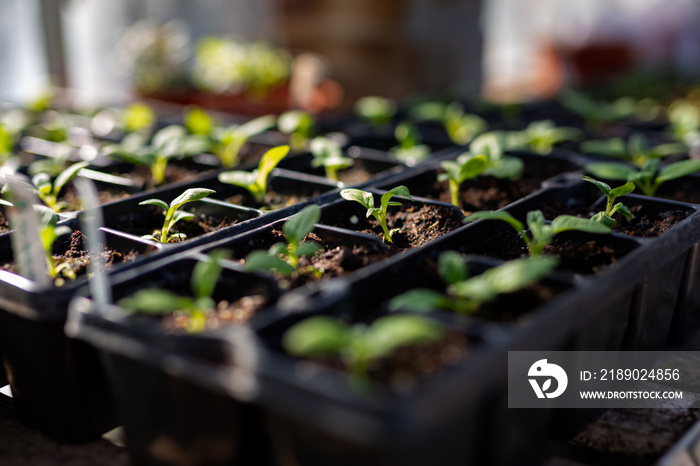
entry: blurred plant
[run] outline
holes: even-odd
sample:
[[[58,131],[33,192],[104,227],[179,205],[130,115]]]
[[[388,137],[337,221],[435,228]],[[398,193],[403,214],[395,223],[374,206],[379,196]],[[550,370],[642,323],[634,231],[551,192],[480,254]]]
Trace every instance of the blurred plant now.
[[[366,122],[374,126],[377,126],[390,123],[396,112],[396,103],[390,99],[378,96],[366,96],[357,100],[354,107],[356,114]]]
[[[223,172],[218,175],[218,180],[223,183],[231,184],[242,187],[249,191],[256,201],[263,202],[267,191],[267,180],[270,173],[283,158],[291,151],[289,146],[284,145],[271,148],[263,155],[259,163],[258,168],[250,172],[244,171],[231,171]]]
[[[281,114],[277,120],[277,128],[283,133],[289,135],[290,139],[289,142],[292,149],[297,151],[304,150],[308,141],[315,131],[315,126],[314,119],[309,113],[298,110],[291,110]]]
[[[417,128],[411,123],[405,120],[399,123],[396,127],[394,133],[396,139],[399,144],[389,149],[389,152],[398,160],[410,166],[417,164],[426,159],[429,155],[431,151],[430,147],[424,144],[420,144],[421,136]]]
[[[553,146],[565,141],[574,141],[582,138],[582,132],[575,128],[555,126],[554,122],[550,120],[543,120],[530,123],[527,128],[521,131],[513,131],[508,133],[508,139],[507,143],[508,149],[512,149],[529,150],[537,154],[546,155],[551,153]]]
[[[488,129],[488,123],[478,115],[465,113],[463,104],[457,100],[446,104],[431,101],[422,103],[412,108],[410,112],[411,117],[419,121],[438,121],[443,125],[452,142],[459,145],[466,145],[475,137]]]
[[[583,141],[581,144],[581,150],[586,153],[628,161],[639,168],[645,166],[650,160],[669,156],[682,153],[687,151],[687,147],[683,144],[677,143],[666,143],[650,147],[647,137],[641,133],[632,133],[626,142],[623,138],[615,138]]]
[[[68,204],[64,202],[58,202],[58,197],[64,186],[77,176],[80,170],[87,167],[89,164],[87,161],[73,164],[61,172],[52,183],[49,173],[39,173],[33,176],[31,181],[35,192],[44,204],[55,212],[61,212],[67,208]]]
[[[175,224],[183,220],[193,218],[194,214],[189,212],[178,210],[182,206],[187,203],[200,200],[215,192],[214,190],[203,188],[190,188],[185,191],[176,198],[168,205],[166,202],[159,199],[150,199],[140,202],[139,205],[154,205],[162,208],[165,217],[162,227],[159,231],[159,238],[153,235],[145,235],[142,238],[154,241],[158,241],[163,244],[177,240],[183,240],[187,237],[182,233],[174,234],[170,234],[170,231]]]
[[[488,166],[484,174],[501,179],[517,179],[521,174],[524,168],[524,162],[519,158],[505,155],[507,147],[507,133],[503,131],[491,131],[478,136],[469,144],[469,152],[474,155],[485,155],[488,159]]]
[[[605,123],[618,122],[632,117],[635,113],[637,106],[637,102],[634,98],[628,97],[621,97],[611,102],[596,101],[584,94],[570,90],[560,93],[559,100],[562,105],[582,117],[586,122],[595,127]]]
[[[155,123],[156,119],[155,113],[151,107],[143,103],[136,102],[126,106],[122,114],[122,126],[125,132],[130,133],[150,130]]]
[[[317,137],[312,140],[310,144],[310,151],[314,157],[311,163],[312,167],[324,167],[327,178],[333,181],[338,181],[338,170],[350,167],[354,165],[354,159],[343,156],[342,148],[339,143],[331,139],[324,137]]]
[[[677,140],[691,147],[696,147],[700,146],[700,109],[686,100],[676,100],[670,105],[668,110],[669,126],[671,132]]]
[[[438,182],[448,181],[452,204],[459,208],[459,194],[461,184],[465,181],[476,177],[484,173],[488,167],[489,161],[488,157],[484,155],[475,155],[469,152],[459,155],[455,161],[446,160],[441,162],[440,166],[444,172],[438,175]]]
[[[700,160],[685,160],[673,163],[660,167],[660,159],[651,159],[641,168],[636,168],[625,164],[604,162],[598,163],[593,163],[586,165],[585,169],[597,178],[614,181],[631,181],[647,196],[654,196],[661,185],[668,181],[692,174],[700,169]]]

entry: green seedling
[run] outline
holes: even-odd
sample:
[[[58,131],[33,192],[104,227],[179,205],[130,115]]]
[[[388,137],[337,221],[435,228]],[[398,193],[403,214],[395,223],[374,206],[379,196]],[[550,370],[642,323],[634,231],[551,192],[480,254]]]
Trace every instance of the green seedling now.
[[[125,132],[130,133],[147,131],[154,125],[156,118],[155,113],[151,107],[143,103],[134,103],[127,106],[124,110],[122,116],[122,126]]]
[[[357,100],[354,107],[356,114],[366,122],[374,126],[378,126],[390,123],[396,112],[397,106],[393,100],[378,96],[367,96]]]
[[[322,246],[315,241],[303,241],[312,230],[320,218],[320,207],[314,203],[302,210],[283,225],[283,231],[286,243],[276,243],[268,250],[260,250],[254,251],[247,255],[244,262],[246,270],[253,272],[266,272],[275,271],[286,277],[296,272],[301,274],[312,273],[319,278],[323,271],[311,266],[301,269],[298,261],[303,257],[311,257],[322,250]]]
[[[420,133],[414,125],[407,121],[402,121],[396,126],[394,134],[396,139],[399,144],[389,149],[389,152],[398,160],[410,166],[414,165],[426,159],[430,154],[430,147],[424,144],[420,144],[421,138]]]
[[[105,154],[115,159],[135,165],[147,165],[151,172],[151,183],[156,186],[164,183],[167,165],[172,158],[190,156],[207,151],[210,146],[210,141],[205,136],[189,134],[183,126],[175,125],[170,125],[157,132],[151,140],[150,144],[147,143],[148,134],[139,132],[131,133],[124,137],[121,143],[108,145],[104,147]]]
[[[488,129],[488,123],[482,118],[477,115],[465,113],[463,105],[459,102],[452,102],[445,107],[444,114],[442,121],[445,128],[452,142],[459,145],[466,145],[478,135]]]
[[[465,223],[481,219],[504,221],[513,228],[524,241],[531,256],[538,256],[543,253],[545,247],[551,243],[556,235],[568,231],[578,231],[601,234],[609,234],[612,230],[605,225],[596,221],[567,215],[561,215],[557,217],[550,223],[546,223],[543,213],[538,210],[527,212],[526,222],[529,229],[529,234],[525,231],[524,224],[505,211],[484,211],[474,213],[465,219]]]
[[[164,244],[170,242],[178,240],[183,240],[187,237],[182,233],[170,234],[170,231],[176,223],[186,219],[193,218],[195,214],[179,210],[180,207],[187,203],[200,200],[215,192],[214,190],[202,188],[189,188],[169,204],[159,199],[150,199],[140,202],[139,205],[154,205],[162,208],[165,216],[164,222],[159,234],[159,239],[152,235],[146,235],[142,237],[149,240],[158,241]]]
[[[298,323],[287,330],[283,337],[283,346],[289,354],[299,357],[339,357],[346,365],[350,381],[357,390],[364,391],[369,387],[368,372],[373,362],[390,355],[401,347],[425,345],[441,341],[445,335],[445,331],[435,323],[421,316],[411,315],[390,315],[378,319],[370,325],[356,324],[351,326],[334,317],[326,316],[311,317]]]
[[[219,277],[223,268],[220,261],[230,258],[230,251],[216,250],[208,255],[208,260],[198,262],[193,269],[190,284],[192,297],[181,296],[169,290],[152,288],[140,290],[132,295],[119,300],[117,304],[129,313],[137,313],[157,316],[170,314],[175,311],[182,311],[190,317],[186,331],[193,333],[203,331],[206,327],[207,314],[213,311],[216,307],[216,303],[212,297]]]
[[[487,170],[489,163],[488,157],[484,155],[476,155],[469,152],[459,155],[455,161],[441,161],[440,166],[445,172],[438,175],[438,182],[448,181],[452,204],[459,208],[459,194],[461,184],[465,181],[476,177],[482,174]]]
[[[439,309],[449,310],[461,314],[470,314],[478,310],[486,303],[494,301],[499,295],[516,292],[537,283],[555,269],[558,263],[558,258],[550,256],[538,256],[517,259],[487,270],[480,275],[469,278],[467,266],[461,254],[453,251],[441,253],[438,259],[438,267],[441,278],[448,285],[447,292],[443,293],[429,289],[414,289],[393,298],[388,305],[392,311],[401,310],[415,312],[427,312]]]
[[[670,105],[668,110],[669,128],[675,139],[692,147],[697,147],[700,143],[700,109],[686,100],[676,100]]]
[[[634,98],[628,97],[622,97],[612,102],[599,102],[592,99],[584,94],[569,90],[560,94],[560,103],[565,107],[581,116],[584,120],[592,126],[597,127],[604,123],[617,122],[632,117],[635,113],[637,109],[637,102]]]
[[[77,176],[80,170],[87,167],[90,163],[86,162],[81,162],[72,165],[61,172],[52,183],[51,178],[48,173],[39,173],[33,176],[32,181],[34,190],[43,203],[54,211],[59,213],[68,207],[67,203],[58,201],[58,197],[64,186]]]
[[[297,110],[291,110],[280,115],[277,120],[278,129],[282,132],[290,136],[290,145],[293,150],[303,150],[311,137],[315,130],[315,125],[313,117],[309,113]]]
[[[611,228],[615,226],[616,221],[612,218],[614,214],[619,212],[627,221],[631,220],[633,215],[629,208],[621,202],[615,203],[617,198],[633,192],[635,188],[633,181],[628,181],[623,185],[613,189],[607,184],[584,175],[581,175],[581,179],[591,183],[600,189],[607,198],[606,208],[605,211],[596,213],[591,219],[601,223]]]
[[[687,150],[684,144],[676,143],[668,143],[650,147],[647,139],[642,133],[633,133],[626,142],[623,138],[613,138],[601,140],[592,140],[581,142],[581,148],[583,152],[627,161],[640,168],[646,165],[650,160],[665,157],[676,154],[682,153]]]
[[[551,153],[552,149],[555,145],[565,141],[574,141],[580,139],[582,135],[581,131],[575,128],[555,126],[554,122],[550,120],[543,120],[530,123],[527,128],[521,131],[511,132],[508,135],[508,140],[507,144],[509,149],[515,149],[528,150],[541,155],[547,155]]]
[[[361,204],[367,210],[366,217],[373,216],[379,223],[383,231],[383,238],[385,242],[392,243],[392,235],[400,229],[395,229],[389,230],[386,221],[387,210],[389,206],[398,206],[403,205],[399,202],[389,202],[394,195],[403,196],[412,200],[408,188],[404,186],[398,186],[388,191],[381,196],[381,207],[374,207],[374,197],[372,193],[358,189],[343,189],[340,194],[344,199],[351,201],[355,201]]]
[[[61,276],[68,279],[75,279],[75,275],[71,269],[70,264],[66,262],[56,265],[53,256],[53,245],[59,237],[72,233],[72,230],[67,226],[58,226],[58,217],[52,209],[39,205],[33,207],[39,218],[39,237],[41,245],[45,255],[49,274],[54,281]]]
[[[520,158],[504,155],[507,148],[507,133],[500,131],[491,131],[478,136],[470,143],[469,152],[474,155],[485,155],[488,159],[488,166],[484,174],[501,179],[517,179],[521,174],[524,168],[524,163]]]
[[[209,136],[213,131],[215,127],[214,119],[203,109],[196,107],[185,112],[183,120],[185,126],[189,133],[202,136]]]
[[[257,202],[263,202],[267,191],[267,180],[270,173],[284,157],[290,152],[290,146],[278,146],[268,150],[262,157],[257,168],[250,172],[244,171],[233,171],[223,172],[218,175],[218,180],[223,183],[232,184],[244,188],[250,192]]]
[[[224,167],[229,168],[235,167],[238,163],[239,153],[247,141],[252,137],[274,127],[276,120],[273,115],[266,115],[254,119],[240,125],[235,125],[225,128],[216,128],[213,135],[214,143],[212,151],[219,159]]]
[[[643,194],[647,196],[654,196],[661,185],[665,182],[686,176],[700,170],[700,160],[685,160],[669,164],[661,167],[659,159],[653,159],[649,161],[640,169],[625,164],[615,163],[592,163],[585,166],[586,170],[597,178],[615,181],[632,181]]]
[[[331,139],[323,137],[317,137],[312,140],[310,144],[310,151],[314,158],[311,163],[312,167],[324,167],[327,178],[333,181],[338,181],[338,171],[342,169],[350,167],[355,164],[352,158],[343,156],[342,148],[339,143]]]

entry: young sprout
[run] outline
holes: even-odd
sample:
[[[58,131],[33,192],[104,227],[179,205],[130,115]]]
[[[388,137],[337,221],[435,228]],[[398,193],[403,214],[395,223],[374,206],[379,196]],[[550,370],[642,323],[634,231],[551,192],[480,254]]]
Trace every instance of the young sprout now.
[[[407,121],[402,121],[395,128],[395,137],[399,144],[389,149],[389,152],[393,154],[396,159],[410,166],[414,165],[426,159],[429,155],[431,150],[429,146],[420,143],[421,139],[420,134],[414,125]]]
[[[139,205],[154,205],[162,208],[165,216],[162,228],[159,232],[159,239],[152,235],[146,235],[142,237],[149,240],[158,241],[164,244],[176,240],[183,240],[187,237],[182,233],[170,234],[170,231],[175,224],[182,220],[195,217],[193,213],[178,210],[181,206],[187,203],[200,200],[209,195],[215,193],[214,190],[202,188],[189,188],[171,202],[170,205],[159,199],[150,199],[140,202]]]
[[[143,103],[134,103],[127,106],[124,110],[122,117],[122,125],[125,132],[129,133],[145,131],[151,128],[155,122],[156,117],[154,112],[151,107]]]
[[[474,155],[485,155],[488,159],[488,166],[484,174],[501,179],[517,179],[521,174],[524,168],[524,163],[520,158],[504,155],[507,148],[507,134],[502,131],[491,131],[478,136],[470,143],[469,152]]]
[[[252,137],[274,127],[276,120],[273,115],[266,115],[254,119],[240,125],[235,125],[225,128],[218,128],[214,130],[213,138],[215,142],[212,151],[219,159],[224,167],[229,168],[235,167],[238,163],[238,157],[241,150],[245,143]]]
[[[140,290],[132,295],[119,300],[117,304],[129,313],[140,313],[150,315],[166,315],[179,310],[187,314],[189,318],[187,331],[192,333],[203,331],[206,327],[207,314],[216,309],[216,303],[212,298],[218,278],[223,268],[219,261],[230,258],[230,252],[223,250],[215,250],[208,255],[208,260],[198,262],[193,269],[190,285],[192,297],[181,296],[169,290],[152,288]]]
[[[314,119],[309,113],[297,110],[291,110],[280,115],[277,120],[277,127],[281,132],[290,135],[290,146],[295,150],[303,150],[315,130]]]
[[[508,136],[508,149],[525,149],[541,155],[548,155],[552,150],[553,146],[565,141],[572,141],[580,139],[581,135],[581,131],[575,128],[555,126],[554,122],[550,120],[543,120],[530,123],[527,128],[522,131],[511,132]]]
[[[366,122],[374,126],[379,126],[385,124],[390,123],[396,112],[396,103],[390,99],[377,96],[367,96],[357,100],[355,104],[355,113]]]
[[[244,261],[246,270],[253,272],[264,272],[275,271],[285,276],[290,275],[295,272],[302,274],[311,272],[320,278],[322,272],[311,266],[302,270],[299,266],[299,260],[303,257],[311,257],[322,250],[321,245],[313,241],[303,241],[312,230],[320,218],[320,209],[318,205],[312,204],[303,209],[284,224],[283,229],[286,243],[276,243],[268,250],[260,250],[254,251],[247,255]]]
[[[476,311],[486,303],[493,301],[500,295],[516,292],[538,282],[555,269],[558,263],[558,258],[551,256],[537,256],[517,259],[487,270],[480,275],[470,278],[468,274],[468,269],[461,254],[453,251],[448,251],[441,254],[438,259],[438,269],[441,277],[448,286],[446,294],[429,289],[414,289],[397,296],[391,300],[389,306],[392,311],[401,310],[415,312],[426,312],[438,309],[442,309],[464,314],[470,314]]]
[[[681,153],[687,150],[683,144],[677,143],[668,143],[650,147],[647,139],[642,133],[633,133],[626,142],[623,138],[614,138],[599,140],[592,140],[581,142],[581,150],[586,153],[628,161],[637,167],[642,168],[651,160]]]
[[[215,127],[214,119],[203,109],[196,107],[187,111],[184,116],[183,121],[186,128],[191,134],[206,136],[211,135]]]
[[[350,167],[354,164],[354,160],[348,157],[344,157],[340,144],[334,140],[324,137],[315,137],[310,144],[310,151],[314,157],[311,163],[312,167],[324,167],[327,178],[333,181],[338,181],[338,170]]]
[[[57,279],[60,274],[70,279],[75,279],[75,274],[71,271],[68,263],[63,263],[57,266],[53,258],[53,245],[59,237],[73,232],[68,226],[58,226],[58,217],[52,209],[41,206],[35,206],[34,209],[39,216],[39,236],[41,245],[45,255],[49,274],[52,279]]]
[[[284,157],[291,151],[289,146],[284,145],[275,147],[268,150],[262,157],[257,168],[250,172],[244,171],[233,171],[223,172],[218,175],[218,180],[223,183],[232,184],[247,189],[257,202],[263,202],[267,191],[267,179],[269,174]]]
[[[482,118],[477,115],[465,113],[463,105],[456,101],[449,104],[445,107],[443,118],[443,124],[452,142],[459,145],[466,145],[475,137],[488,129],[488,123]]]
[[[341,197],[347,200],[357,202],[367,209],[366,218],[373,216],[379,223],[383,231],[383,238],[385,242],[392,243],[392,235],[400,229],[395,229],[389,230],[386,221],[387,210],[389,206],[398,206],[403,205],[399,202],[389,202],[394,195],[403,196],[412,200],[408,188],[404,186],[398,186],[386,192],[381,198],[381,206],[378,208],[374,207],[374,197],[372,193],[358,189],[345,189],[340,192]]]
[[[346,364],[351,383],[357,390],[364,391],[368,388],[368,371],[374,361],[387,357],[401,347],[425,345],[441,341],[444,337],[445,331],[435,323],[421,316],[411,315],[390,315],[378,319],[370,325],[356,324],[351,326],[334,317],[326,316],[311,317],[296,324],[287,330],[283,337],[283,346],[289,354],[299,357],[339,357]]]
[[[675,139],[692,147],[697,147],[700,143],[700,110],[694,105],[686,100],[680,100],[673,101],[668,110],[669,128]]]
[[[489,162],[488,156],[482,155],[475,155],[469,152],[467,152],[457,157],[456,161],[441,161],[440,166],[445,172],[438,175],[438,181],[442,182],[447,180],[449,183],[449,188],[451,195],[451,201],[454,206],[459,207],[459,193],[461,184],[465,181],[479,176],[487,170]]]
[[[586,122],[595,127],[603,123],[620,121],[631,117],[636,113],[637,102],[632,97],[622,97],[612,102],[599,102],[592,99],[584,94],[570,90],[560,93],[560,103],[565,107],[581,116]]]
[[[121,143],[108,145],[104,147],[105,154],[113,158],[135,165],[147,165],[151,171],[152,183],[157,186],[165,182],[165,171],[171,158],[189,156],[204,152],[211,146],[207,138],[199,135],[187,134],[187,130],[183,127],[178,125],[170,125],[157,132],[153,137],[150,144],[146,144],[147,134],[141,133],[131,133],[122,139]]]
[[[559,215],[548,225],[541,210],[527,212],[526,221],[530,234],[526,232],[523,224],[506,211],[484,211],[474,213],[465,219],[465,223],[481,219],[504,221],[513,228],[524,241],[531,256],[537,256],[543,253],[545,247],[553,241],[555,235],[568,231],[574,230],[591,233],[608,234],[612,230],[607,226],[594,220],[565,215]]]
[[[632,181],[642,192],[645,196],[654,196],[659,187],[664,183],[668,181],[692,174],[700,169],[700,160],[684,160],[660,167],[660,159],[652,159],[645,164],[640,170],[628,165],[617,163],[593,163],[586,165],[585,169],[594,176],[598,178],[615,181]]]
[[[72,165],[61,172],[52,183],[49,174],[45,173],[39,173],[33,176],[32,183],[39,198],[50,208],[56,212],[61,212],[67,208],[68,204],[64,202],[58,202],[58,197],[63,187],[73,179],[77,175],[80,170],[88,166],[89,162],[80,162]]]
[[[632,220],[633,215],[629,208],[621,202],[615,203],[617,198],[630,193],[634,191],[635,187],[634,182],[628,181],[623,185],[613,189],[607,184],[584,175],[580,175],[582,180],[590,182],[600,189],[607,198],[606,209],[594,215],[591,219],[599,222],[611,228],[615,226],[616,222],[612,217],[615,213],[619,213],[628,221]]]

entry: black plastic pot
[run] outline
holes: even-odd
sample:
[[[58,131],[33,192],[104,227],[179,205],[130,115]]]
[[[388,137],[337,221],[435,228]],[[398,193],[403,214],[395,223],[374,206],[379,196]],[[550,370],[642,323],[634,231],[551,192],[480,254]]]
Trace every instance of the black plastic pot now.
[[[61,287],[39,289],[35,283],[9,272],[0,271],[0,351],[11,387],[19,420],[60,441],[71,442],[89,441],[97,438],[116,424],[105,376],[101,369],[95,349],[84,343],[67,338],[63,332],[69,300],[87,283],[84,276]],[[133,250],[142,253],[154,247],[146,242],[106,233],[107,246],[123,253]],[[0,256],[5,260],[12,261],[9,235],[0,237]],[[54,252],[59,253],[67,247],[65,240],[56,244]],[[134,264],[125,264],[118,267],[125,270]]]

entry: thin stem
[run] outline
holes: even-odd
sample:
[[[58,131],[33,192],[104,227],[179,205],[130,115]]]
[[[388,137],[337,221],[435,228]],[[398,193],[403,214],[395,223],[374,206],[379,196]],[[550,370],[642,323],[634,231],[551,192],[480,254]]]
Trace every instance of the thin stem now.
[[[459,192],[460,184],[458,183],[454,180],[450,179],[449,182],[449,188],[451,195],[451,200],[452,204],[459,208]]]

